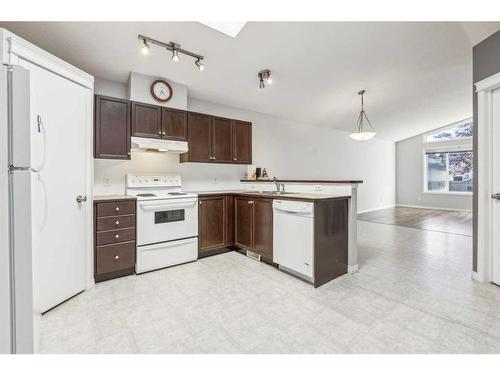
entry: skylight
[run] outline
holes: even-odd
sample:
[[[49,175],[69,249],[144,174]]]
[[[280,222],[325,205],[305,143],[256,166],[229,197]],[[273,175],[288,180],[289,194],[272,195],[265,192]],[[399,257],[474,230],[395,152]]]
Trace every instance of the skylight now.
[[[211,22],[199,21],[200,23],[205,25],[218,31],[232,37],[236,37],[243,27],[245,26],[246,22]]]

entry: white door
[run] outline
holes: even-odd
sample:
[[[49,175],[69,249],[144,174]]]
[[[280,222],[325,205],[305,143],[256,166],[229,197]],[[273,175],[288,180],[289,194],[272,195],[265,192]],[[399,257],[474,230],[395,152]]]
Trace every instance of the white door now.
[[[80,195],[85,196],[88,189],[88,130],[90,90],[24,60],[19,63],[30,71],[30,84],[32,135],[32,166],[41,172],[32,176],[32,204],[34,291],[34,306],[38,311],[43,312],[48,310],[85,289],[86,284],[87,258],[86,254],[91,247],[87,240],[88,222],[88,210],[87,205],[91,204],[91,198],[87,202],[77,203],[76,198]]]
[[[491,168],[492,174],[491,178],[492,184],[492,211],[491,209],[492,217],[491,229],[492,237],[492,281],[500,286],[500,89],[497,89],[492,92],[492,118],[491,127],[492,134],[491,138],[492,144],[492,163]]]

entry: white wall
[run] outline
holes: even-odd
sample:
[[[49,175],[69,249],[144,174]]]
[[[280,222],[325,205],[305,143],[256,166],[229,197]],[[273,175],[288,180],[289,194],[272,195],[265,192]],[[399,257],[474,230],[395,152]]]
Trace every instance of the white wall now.
[[[365,182],[358,187],[358,210],[361,211],[395,205],[395,143],[376,138],[368,142],[358,142],[351,140],[346,132],[300,123],[263,114],[225,106],[188,97],[188,110],[251,121],[253,125],[253,165],[267,168],[270,176],[281,178],[314,179],[361,179]],[[177,156],[162,154],[140,154],[134,153],[131,161],[95,160],[95,194],[111,194],[124,192],[124,174],[131,172],[180,172],[186,190],[237,188],[246,171],[246,166],[228,165],[214,165],[190,163],[180,164]],[[95,91],[106,95],[126,97],[126,86],[112,82],[96,79]],[[111,186],[103,186],[106,178],[110,178]]]
[[[408,139],[400,141],[396,143],[396,177],[396,201],[398,205],[420,206],[430,208],[441,208],[455,210],[472,210],[472,195],[453,195],[424,193],[424,162],[422,144],[422,134]]]

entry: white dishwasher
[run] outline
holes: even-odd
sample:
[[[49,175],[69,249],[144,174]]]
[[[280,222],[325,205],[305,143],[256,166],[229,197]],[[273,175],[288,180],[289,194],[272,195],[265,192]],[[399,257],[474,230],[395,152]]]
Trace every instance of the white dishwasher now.
[[[314,204],[309,202],[286,200],[273,200],[273,260],[281,268],[296,275],[313,282],[314,220]]]

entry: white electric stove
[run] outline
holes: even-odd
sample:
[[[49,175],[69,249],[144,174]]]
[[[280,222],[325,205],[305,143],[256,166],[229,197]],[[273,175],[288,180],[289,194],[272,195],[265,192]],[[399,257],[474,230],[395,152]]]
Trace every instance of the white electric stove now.
[[[163,174],[127,174],[126,181],[126,194],[137,197],[137,242],[136,273],[141,273],[196,260],[198,253],[198,200],[196,194],[182,192],[181,177],[177,175]]]

